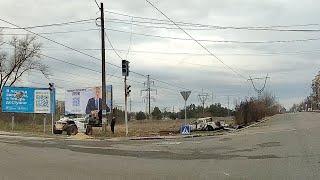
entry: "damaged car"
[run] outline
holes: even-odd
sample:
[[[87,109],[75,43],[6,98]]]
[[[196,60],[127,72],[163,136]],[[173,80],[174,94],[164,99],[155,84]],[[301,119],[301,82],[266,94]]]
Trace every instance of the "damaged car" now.
[[[223,127],[220,122],[221,121],[213,121],[212,117],[206,117],[204,118],[200,118],[190,123],[191,131],[211,131],[223,129]]]

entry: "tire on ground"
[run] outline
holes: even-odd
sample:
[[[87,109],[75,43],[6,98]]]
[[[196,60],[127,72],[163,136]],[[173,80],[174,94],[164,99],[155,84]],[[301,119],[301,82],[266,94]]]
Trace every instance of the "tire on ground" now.
[[[78,129],[77,129],[76,125],[72,125],[68,127],[66,131],[67,131],[67,135],[76,135],[78,133]]]
[[[86,128],[86,133],[84,134],[88,135],[92,135],[93,131],[92,126],[88,125]]]

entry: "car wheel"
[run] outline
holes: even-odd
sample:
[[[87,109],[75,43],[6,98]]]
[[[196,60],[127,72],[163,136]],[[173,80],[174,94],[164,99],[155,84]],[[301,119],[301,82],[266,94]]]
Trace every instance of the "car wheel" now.
[[[62,134],[62,130],[54,130],[53,133],[56,134]]]
[[[208,131],[213,131],[215,129],[211,126],[207,126],[206,129]]]
[[[56,134],[62,134],[62,130],[57,130],[55,126],[53,126],[53,133]]]

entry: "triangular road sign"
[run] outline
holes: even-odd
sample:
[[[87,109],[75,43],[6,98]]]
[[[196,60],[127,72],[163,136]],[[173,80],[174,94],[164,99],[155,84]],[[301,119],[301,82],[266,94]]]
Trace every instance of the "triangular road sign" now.
[[[191,93],[191,91],[182,91],[180,92],[183,97],[186,102],[189,97]]]

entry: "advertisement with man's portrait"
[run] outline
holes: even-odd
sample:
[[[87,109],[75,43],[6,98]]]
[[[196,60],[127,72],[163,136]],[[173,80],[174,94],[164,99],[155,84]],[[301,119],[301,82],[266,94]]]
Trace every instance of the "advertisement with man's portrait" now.
[[[65,110],[65,114],[96,114],[101,113],[102,107],[102,88],[98,86],[96,87],[84,88],[72,89],[66,90]],[[107,107],[107,112],[109,112],[112,107],[112,85],[108,85],[106,89],[107,89],[106,98],[107,96],[107,103],[106,101]]]

